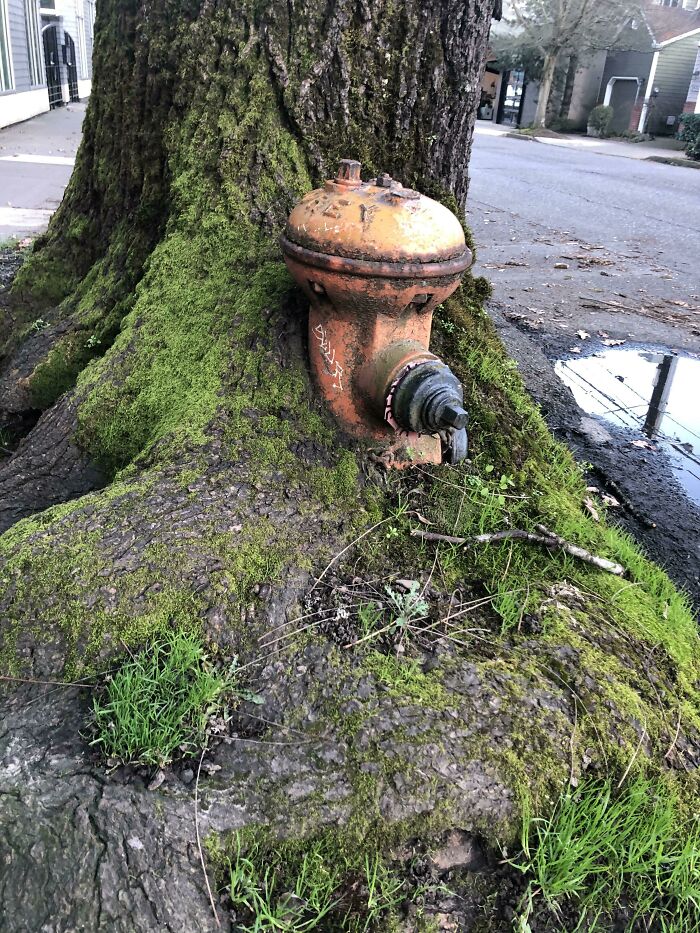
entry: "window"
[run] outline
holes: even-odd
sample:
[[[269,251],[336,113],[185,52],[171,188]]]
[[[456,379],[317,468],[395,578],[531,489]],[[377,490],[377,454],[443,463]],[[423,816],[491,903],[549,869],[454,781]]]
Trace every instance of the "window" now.
[[[9,37],[9,23],[7,5],[7,0],[0,0],[0,92],[13,89],[14,85]]]
[[[658,0],[658,5],[669,7],[676,7],[680,6],[680,0]]]
[[[88,6],[90,27],[90,35],[94,37],[94,27],[96,15],[96,0],[86,0]]]
[[[44,70],[37,0],[25,0],[25,21],[29,62],[30,81],[31,85],[41,85],[45,84]]]

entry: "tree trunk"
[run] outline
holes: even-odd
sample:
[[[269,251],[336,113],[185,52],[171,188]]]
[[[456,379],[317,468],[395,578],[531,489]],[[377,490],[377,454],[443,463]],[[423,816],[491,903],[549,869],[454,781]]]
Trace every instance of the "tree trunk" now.
[[[536,111],[534,119],[534,126],[537,128],[545,128],[549,101],[553,84],[556,66],[559,52],[556,50],[547,52],[545,56],[539,86],[539,92]]]
[[[569,59],[562,98],[559,113],[559,117],[564,120],[568,119],[569,115],[575,82],[578,69],[578,56],[572,54]]]
[[[334,172],[341,156],[361,159],[366,177],[383,170],[465,214],[467,168],[493,0],[315,0],[249,4],[219,0],[100,0],[98,11],[94,84],[75,170],[61,207],[19,274],[4,311],[1,379],[4,420],[41,418],[0,468],[0,652],[5,680],[26,679],[0,703],[0,908],[11,930],[216,930],[193,829],[195,805],[206,850],[223,871],[211,874],[223,930],[235,923],[230,903],[222,903],[231,833],[242,828],[262,846],[312,838],[332,843],[354,906],[363,875],[345,875],[350,853],[369,866],[376,854],[407,864],[450,831],[479,854],[473,834],[493,842],[517,837],[524,800],[540,808],[581,768],[674,749],[670,763],[689,770],[700,757],[691,693],[698,680],[687,613],[660,575],[619,593],[549,556],[494,550],[485,555],[426,551],[408,526],[423,519],[446,531],[465,532],[487,499],[493,520],[507,523],[510,504],[555,528],[552,503],[566,505],[568,528],[577,529],[584,486],[525,395],[479,304],[484,285],[471,279],[439,313],[434,340],[464,384],[481,480],[465,466],[387,476],[330,420],[307,375],[304,306],[281,261],[277,238],[296,198]],[[240,702],[208,754],[194,795],[196,761],[176,764],[159,787],[138,770],[106,771],[82,738],[90,695],[55,681],[87,682],[173,625],[202,633],[221,665],[236,664]],[[588,523],[583,543],[619,560],[631,545]],[[384,614],[385,627],[363,642],[363,612]],[[411,611],[408,581],[419,581],[428,613]],[[603,594],[585,616],[586,595],[595,584]],[[474,912],[492,896],[477,885]],[[518,498],[500,494],[518,479]],[[685,653],[664,642],[667,628]],[[666,712],[683,708],[683,725]]]

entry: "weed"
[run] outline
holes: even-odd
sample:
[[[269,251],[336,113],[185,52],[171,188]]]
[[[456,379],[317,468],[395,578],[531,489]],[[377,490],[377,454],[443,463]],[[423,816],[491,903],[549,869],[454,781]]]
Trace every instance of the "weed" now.
[[[523,861],[510,863],[532,877],[521,910],[519,929],[526,931],[536,892],[540,892],[556,913],[565,901],[572,904],[580,916],[575,930],[611,912],[624,899],[630,903],[633,915],[629,928],[642,919],[648,930],[656,924],[664,930],[700,930],[700,823],[681,823],[676,799],[664,786],[640,777],[617,794],[610,782],[589,782],[565,793],[551,819],[537,819],[525,812],[522,835]]]
[[[28,330],[31,333],[39,333],[43,330],[49,327],[49,323],[42,318],[38,318],[33,322],[29,325]]]
[[[162,766],[170,762],[178,751],[192,751],[202,742],[209,717],[220,706],[223,694],[230,685],[230,679],[212,670],[200,641],[193,636],[182,632],[168,632],[123,665],[120,670],[109,678],[102,694],[96,697],[93,704],[94,734],[91,745],[97,746],[107,758],[117,762]]]
[[[409,581],[406,592],[397,591],[386,585],[385,590],[393,617],[392,621],[394,630],[404,629],[412,622],[425,617],[428,612],[429,607],[420,590],[420,585],[418,581]]]
[[[382,611],[379,605],[373,601],[364,603],[359,607],[357,616],[358,620],[358,624],[363,638],[368,638],[374,630],[375,631],[382,617]]]
[[[233,856],[228,862],[228,891],[236,914],[237,928],[244,933],[306,933],[313,930],[330,932],[364,933],[377,928],[380,921],[390,920],[402,898],[403,882],[394,876],[377,852],[354,856],[343,855],[325,838],[304,844],[285,844],[278,850],[265,850],[256,842],[247,843],[245,853],[240,834],[237,834]]]

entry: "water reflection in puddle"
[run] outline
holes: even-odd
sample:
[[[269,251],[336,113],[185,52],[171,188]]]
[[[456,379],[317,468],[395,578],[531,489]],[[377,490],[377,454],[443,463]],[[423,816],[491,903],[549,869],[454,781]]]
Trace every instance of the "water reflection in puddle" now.
[[[700,360],[647,350],[614,349],[590,356],[558,361],[555,366],[556,373],[571,390],[579,406],[589,414],[599,416],[619,427],[630,429],[649,439],[668,457],[675,476],[690,498],[700,505]]]

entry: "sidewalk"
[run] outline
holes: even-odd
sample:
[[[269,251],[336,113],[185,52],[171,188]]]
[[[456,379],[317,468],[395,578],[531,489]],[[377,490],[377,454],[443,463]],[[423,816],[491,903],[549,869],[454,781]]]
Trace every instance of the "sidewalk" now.
[[[642,160],[654,158],[672,158],[686,161],[682,143],[672,138],[658,138],[652,141],[636,143],[610,139],[597,139],[581,135],[560,134],[555,137],[535,137],[524,134],[519,134],[512,128],[480,120],[476,122],[475,133],[480,135],[503,136],[511,135],[549,145],[590,151],[595,153]]]
[[[81,137],[81,130],[86,103],[74,103],[0,130],[0,242],[6,239],[38,234],[45,229],[52,214],[59,205],[71,174]]]

